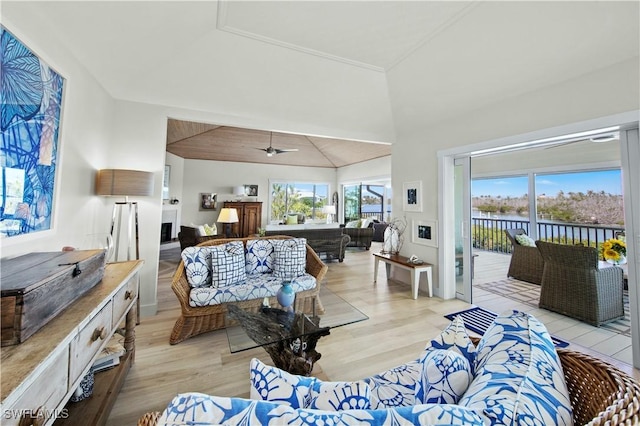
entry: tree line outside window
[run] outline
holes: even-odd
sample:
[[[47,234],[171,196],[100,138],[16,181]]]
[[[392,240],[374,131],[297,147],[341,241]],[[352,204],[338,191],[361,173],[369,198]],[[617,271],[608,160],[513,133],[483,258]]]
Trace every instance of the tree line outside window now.
[[[269,220],[272,222],[280,222],[285,220],[287,214],[300,213],[305,215],[306,219],[311,220],[317,220],[326,219],[326,214],[322,212],[322,208],[327,204],[331,203],[329,196],[329,184],[325,183],[283,182],[271,182],[271,201],[270,216]]]

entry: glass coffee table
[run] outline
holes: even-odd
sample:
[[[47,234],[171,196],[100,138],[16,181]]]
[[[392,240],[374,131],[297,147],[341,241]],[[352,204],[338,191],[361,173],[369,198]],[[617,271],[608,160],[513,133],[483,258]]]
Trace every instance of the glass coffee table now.
[[[226,327],[227,335],[231,354],[262,346],[271,357],[276,367],[280,368],[293,374],[304,375],[309,375],[313,369],[314,364],[322,355],[316,351],[317,341],[323,336],[330,335],[330,329],[366,320],[369,317],[323,286],[320,291],[320,299],[325,312],[321,315],[310,313],[287,312],[279,308],[279,304],[273,307],[263,307],[260,312],[252,312],[239,308],[234,305],[228,305],[228,323],[235,324]]]

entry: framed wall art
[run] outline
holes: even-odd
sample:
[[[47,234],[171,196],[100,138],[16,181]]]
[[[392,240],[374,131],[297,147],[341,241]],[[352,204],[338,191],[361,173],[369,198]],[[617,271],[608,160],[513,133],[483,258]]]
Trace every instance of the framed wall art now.
[[[420,244],[437,248],[438,246],[438,234],[437,221],[422,221],[414,220],[412,223],[412,242],[416,244]]]
[[[258,196],[258,185],[251,185],[245,184],[244,186],[245,196],[256,197]]]
[[[204,210],[216,210],[217,206],[217,193],[200,193],[200,199],[199,210],[203,211]]]
[[[421,181],[416,181],[412,182],[405,182],[403,185],[403,210],[411,212],[422,212],[422,186]]]
[[[0,234],[5,238],[51,229],[58,162],[58,145],[65,79],[61,76],[4,27],[0,25],[2,69],[2,81],[0,97],[0,156],[2,163],[0,174]]]

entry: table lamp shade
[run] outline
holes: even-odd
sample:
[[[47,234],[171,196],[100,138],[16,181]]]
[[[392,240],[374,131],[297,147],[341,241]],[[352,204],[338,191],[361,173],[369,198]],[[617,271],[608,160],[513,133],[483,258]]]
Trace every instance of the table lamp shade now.
[[[234,188],[234,195],[239,196],[245,196],[245,190],[244,186],[237,186],[235,187]]]
[[[334,205],[325,205],[322,210],[324,214],[334,214],[336,213],[336,209]]]
[[[220,213],[218,218],[218,222],[223,223],[235,223],[239,222],[239,221],[236,208],[223,208]]]
[[[120,169],[102,169],[97,172],[95,191],[97,195],[122,196],[149,196],[153,195],[154,184],[152,172]]]

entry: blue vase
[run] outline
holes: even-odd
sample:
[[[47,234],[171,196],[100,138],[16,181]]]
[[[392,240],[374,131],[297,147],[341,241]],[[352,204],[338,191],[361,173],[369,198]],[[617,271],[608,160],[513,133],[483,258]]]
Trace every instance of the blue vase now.
[[[278,291],[276,296],[279,304],[285,309],[290,307],[293,303],[295,299],[295,292],[291,285],[291,281],[283,281],[282,285]]]

